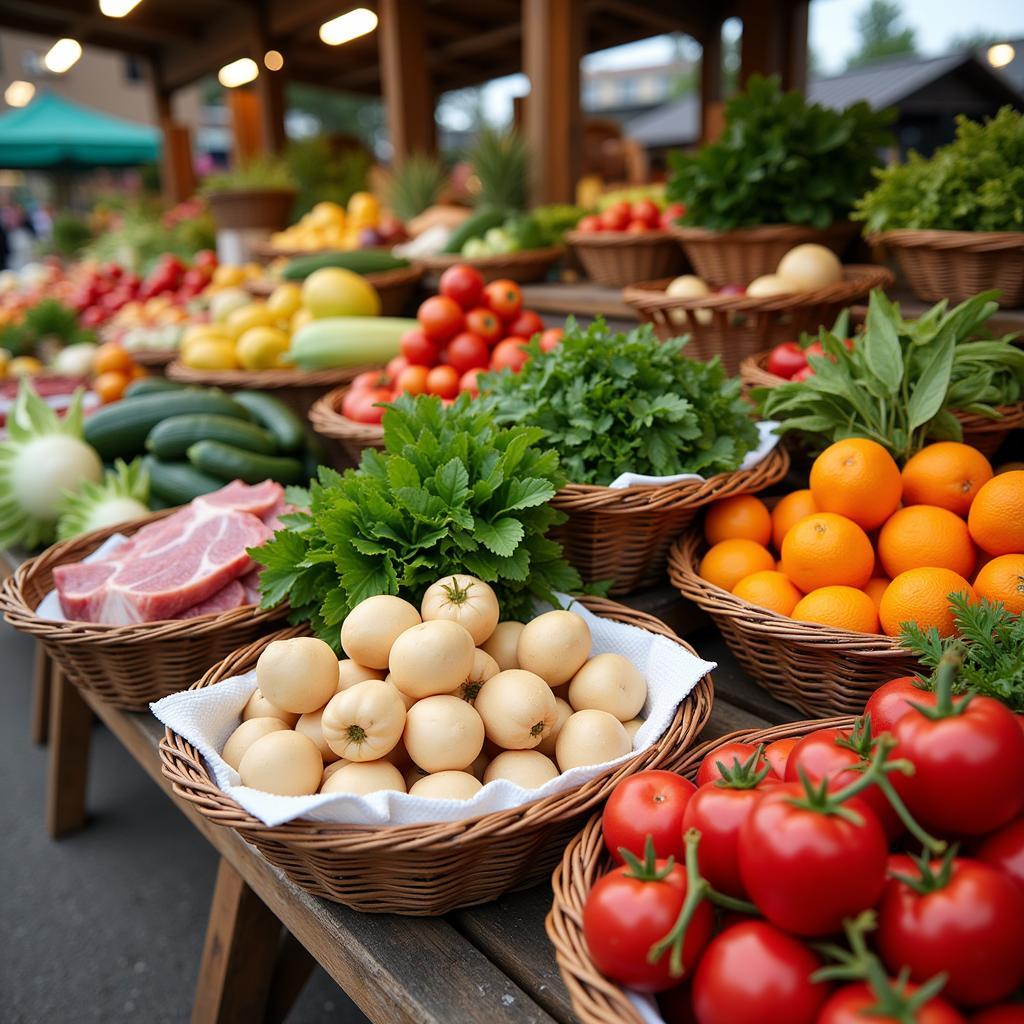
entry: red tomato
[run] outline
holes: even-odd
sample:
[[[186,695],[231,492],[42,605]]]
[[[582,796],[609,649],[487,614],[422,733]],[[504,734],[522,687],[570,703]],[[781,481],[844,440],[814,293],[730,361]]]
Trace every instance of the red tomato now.
[[[741,879],[752,901],[770,922],[799,935],[822,936],[838,931],[846,917],[852,917],[875,904],[885,883],[888,846],[882,826],[867,804],[854,797],[843,805],[860,815],[859,825],[840,815],[813,810],[792,802],[807,797],[802,784],[786,782],[772,787],[763,794],[741,827],[739,857]]]
[[[575,230],[586,233],[595,233],[603,230],[603,225],[600,216],[594,215],[586,215],[580,219]]]
[[[802,382],[814,376],[814,371],[812,367],[808,365],[794,373],[790,379],[793,381]]]
[[[459,390],[468,392],[475,397],[479,394],[478,376],[487,371],[483,368],[478,367],[467,370],[462,376],[459,381]]]
[[[660,212],[656,204],[651,199],[640,199],[633,202],[631,206],[631,218],[634,222],[639,221],[645,223],[649,228],[654,228],[658,226],[660,217]]]
[[[453,398],[458,394],[459,386],[459,374],[453,366],[443,365],[430,368],[426,378],[426,392],[445,398]]]
[[[828,994],[827,985],[810,981],[811,975],[823,965],[818,956],[797,939],[763,921],[746,921],[728,927],[711,941],[699,963],[693,979],[693,1006],[698,1024],[815,1024],[818,1012]]]
[[[799,740],[795,736],[774,741],[765,747],[764,756],[772,770],[772,773],[780,779],[785,777],[786,766],[791,752]]]
[[[501,339],[503,332],[501,320],[492,310],[478,307],[469,311],[465,318],[467,330],[481,337],[491,346]]]
[[[599,215],[603,230],[616,231],[621,231],[625,229],[631,218],[630,206],[627,202],[622,201],[614,203]]]
[[[417,327],[406,332],[400,340],[400,349],[402,354],[411,365],[420,365],[429,367],[436,365],[439,358],[439,346],[428,338],[422,330]]]
[[[437,343],[444,343],[464,328],[464,314],[457,302],[447,296],[439,295],[426,299],[420,306],[417,312],[417,319],[427,338]]]
[[[564,334],[564,330],[560,327],[546,328],[541,334],[540,343],[541,350],[548,353],[560,344]]]
[[[670,955],[668,951],[653,965],[647,959],[650,948],[672,930],[684,902],[687,888],[686,872],[680,865],[674,865],[671,871],[661,880],[647,880],[633,877],[631,868],[618,867],[599,879],[590,892],[583,910],[583,930],[589,952],[598,970],[609,978],[639,991],[656,992],[679,985],[680,978],[670,974]],[[682,953],[684,973],[689,973],[710,938],[713,920],[712,907],[705,901],[699,905],[687,931]],[[660,871],[667,866],[667,862],[659,860],[655,864]]]
[[[468,310],[479,304],[484,288],[484,278],[474,267],[464,264],[455,264],[444,271],[439,280],[439,294],[452,299],[464,310]]]
[[[218,266],[218,261],[215,251],[208,249],[204,249],[197,252],[192,260],[195,267],[211,271]]]
[[[1024,816],[1013,821],[985,837],[975,854],[978,859],[1002,871],[1015,881],[1024,892]]]
[[[910,710],[910,701],[919,702],[930,692],[916,685],[917,676],[906,676],[893,679],[879,687],[868,700],[864,709],[864,715],[870,715],[872,730],[875,736],[887,731],[891,732],[896,722]]]
[[[404,355],[399,355],[394,357],[386,364],[385,371],[390,381],[394,381],[400,373],[410,365],[409,361]]]
[[[834,992],[822,1008],[815,1024],[903,1024],[907,1017],[899,1017],[878,1011],[879,999],[867,983],[859,982],[846,985]],[[914,1024],[965,1024],[965,1018],[945,1000],[935,996],[913,1012]],[[917,986],[907,985],[906,995],[912,995]]]
[[[426,392],[429,371],[427,367],[418,365],[410,365],[398,374],[395,380],[395,388],[397,392],[413,395],[418,395]]]
[[[498,371],[508,368],[517,373],[528,360],[529,356],[526,340],[520,337],[507,337],[496,345],[491,354],[490,369]]]
[[[930,862],[932,877],[921,883],[928,891],[918,892],[899,877],[887,880],[878,908],[877,948],[882,959],[893,974],[908,968],[911,980],[922,983],[941,971],[949,975],[942,993],[961,1006],[981,1006],[1009,996],[1024,980],[1024,894],[1010,877],[988,864],[965,858],[954,858],[945,868],[942,861]],[[919,883],[923,873],[907,857],[896,858],[896,870]]]
[[[1024,1024],[1024,1004],[1017,1003],[1015,1004],[1003,1004],[985,1009],[970,1018],[971,1024]]]
[[[721,778],[722,774],[719,767],[720,763],[729,768],[744,764],[753,757],[757,749],[757,745],[748,743],[734,741],[722,745],[708,753],[704,758],[697,772],[696,781],[698,787]],[[758,770],[768,765],[762,757],[757,765]]]
[[[390,388],[383,388],[363,389],[356,391],[348,391],[342,405],[342,413],[350,419],[363,423],[380,423],[385,410],[379,403],[387,403],[392,400],[393,394]]]
[[[625,229],[627,233],[635,233],[637,234],[649,232],[650,227],[646,221],[640,220],[631,220],[627,225]]]
[[[769,373],[789,379],[798,371],[807,366],[807,359],[797,343],[793,342],[785,342],[775,346],[770,352],[766,364],[766,369]]]
[[[685,858],[685,846],[683,840],[683,816],[689,802],[697,788],[686,779],[670,771],[650,770],[631,776],[616,786],[607,802],[602,818],[602,829],[605,843],[613,859],[620,864],[625,862],[618,849],[622,846],[639,858],[644,858],[646,838],[652,836],[656,855],[660,858],[675,857],[680,864]]]
[[[659,221],[661,228],[666,229],[673,227],[676,223],[685,213],[686,208],[684,204],[678,202],[669,204],[661,214]]]
[[[371,389],[378,389],[387,387],[391,381],[386,371],[372,370],[358,374],[353,380],[350,386],[350,393],[356,391]]]
[[[522,307],[522,295],[520,287],[516,282],[504,278],[490,283],[484,288],[484,300],[487,306],[504,321],[510,321],[518,315]]]
[[[446,351],[447,362],[456,369],[460,375],[471,369],[487,367],[490,355],[490,351],[486,342],[480,336],[468,331],[463,331],[454,337],[448,344]]]
[[[508,327],[508,334],[530,339],[536,334],[541,334],[545,330],[543,322],[537,313],[529,310],[522,310]]]

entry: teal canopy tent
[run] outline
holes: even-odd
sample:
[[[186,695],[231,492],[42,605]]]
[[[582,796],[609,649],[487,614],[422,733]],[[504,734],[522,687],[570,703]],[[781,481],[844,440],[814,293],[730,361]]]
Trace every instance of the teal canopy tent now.
[[[156,129],[117,118],[48,93],[37,96],[29,105],[0,116],[0,169],[45,169],[132,166],[156,161],[160,154],[160,136]]]

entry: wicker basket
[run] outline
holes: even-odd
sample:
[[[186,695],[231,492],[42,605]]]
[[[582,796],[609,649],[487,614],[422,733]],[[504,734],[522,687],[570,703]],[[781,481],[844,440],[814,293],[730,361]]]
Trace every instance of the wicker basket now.
[[[177,348],[135,350],[128,353],[133,361],[138,365],[151,369],[162,370],[177,357]]]
[[[597,881],[614,866],[604,847],[600,814],[596,813],[568,846],[552,880],[554,897],[552,907],[545,921],[547,933],[553,945],[561,974],[570,995],[574,1011],[581,1024],[644,1024],[644,1020],[618,984],[603,976],[591,960],[583,932],[583,911],[590,892]],[[727,742],[769,743],[776,740],[800,736],[811,729],[848,726],[852,722],[847,717],[827,721],[797,722],[762,730],[744,730],[701,745],[690,752],[677,770],[692,780],[705,754]]]
[[[626,232],[570,232],[564,237],[567,243],[578,258],[587,276],[598,284],[614,287],[624,287],[637,282],[667,277],[684,272],[687,267],[687,262],[678,239],[673,232],[666,230],[653,230],[640,233]]]
[[[666,553],[673,541],[694,518],[699,508],[727,496],[758,492],[784,478],[790,459],[780,445],[752,469],[719,474],[704,480],[686,480],[664,485],[636,485],[620,489],[588,484],[568,484],[556,493],[551,505],[570,516],[567,521],[552,531],[552,536],[562,543],[567,559],[576,567],[586,582],[613,580],[610,593],[620,595],[664,581]]]
[[[772,696],[811,717],[861,713],[866,701],[878,686],[892,678],[917,672],[917,658],[899,647],[896,640],[885,635],[857,633],[793,619],[746,602],[701,578],[697,571],[704,543],[701,531],[694,528],[680,538],[668,554],[669,579],[683,596],[695,602],[712,618],[737,660]]]
[[[401,316],[412,298],[424,273],[424,268],[419,264],[386,271],[362,275],[377,290],[381,303],[381,316]],[[269,277],[265,277],[244,283],[244,288],[251,294],[258,297],[267,297],[284,281]]]
[[[782,341],[795,339],[803,332],[816,333],[821,325],[833,323],[841,309],[867,296],[872,289],[890,286],[894,277],[886,268],[870,265],[848,265],[843,267],[843,280],[835,285],[802,293],[767,297],[752,297],[745,295],[713,295],[703,298],[677,298],[666,294],[667,280],[642,283],[624,289],[623,298],[646,321],[653,323],[658,337],[667,338],[687,334],[691,337],[686,352],[690,357],[705,360],[720,356],[728,373],[736,374],[744,358]]]
[[[858,226],[849,222],[838,222],[823,230],[798,225],[770,225],[726,231],[716,231],[699,227],[677,227],[673,229],[696,273],[712,285],[746,284],[758,276],[774,273],[782,257],[795,246],[804,243],[816,243],[829,247],[840,257],[858,231]]]
[[[170,729],[161,745],[162,766],[176,793],[214,822],[235,829],[302,888],[316,896],[342,903],[358,911],[434,916],[456,908],[492,901],[507,891],[536,884],[550,874],[566,842],[582,824],[588,812],[603,801],[621,778],[647,768],[675,769],[709,717],[713,694],[710,676],[705,676],[681,705],[668,731],[655,746],[570,792],[546,797],[524,806],[463,821],[389,827],[344,826],[300,819],[271,828],[259,822],[216,786],[197,750]],[[580,602],[598,615],[668,637],[689,651],[689,646],[655,618],[606,600],[583,597]],[[237,651],[212,669],[193,687],[203,687],[252,668],[269,638]],[[296,635],[294,628],[275,635]]]
[[[261,611],[254,604],[227,612],[189,619],[116,626],[73,621],[65,622],[41,619],[34,613],[40,601],[53,587],[52,570],[57,566],[81,561],[114,533],[133,534],[143,526],[173,513],[171,508],[132,523],[95,531],[51,547],[40,555],[22,564],[0,589],[0,607],[7,622],[20,631],[37,638],[48,653],[75,684],[112,706],[127,711],[146,711],[150,702],[189,686],[216,659],[278,627],[286,610]]]
[[[565,253],[562,245],[475,258],[468,258],[458,254],[437,254],[417,258],[427,270],[439,274],[454,264],[466,264],[475,268],[480,272],[486,282],[503,279],[507,279],[520,283],[532,283],[544,280],[550,270]]]
[[[341,409],[349,389],[348,385],[332,390],[316,401],[309,412],[308,417],[316,434],[329,443],[339,447],[346,460],[354,464],[359,463],[363,449],[368,448],[384,449],[384,431],[380,424],[361,423],[343,415]]]
[[[980,292],[994,288],[1002,292],[998,303],[1004,307],[1024,306],[1024,232],[981,232],[901,229],[872,234],[866,239],[870,244],[884,246],[895,252],[902,272],[916,297],[922,301],[933,302],[943,299],[960,302]]]

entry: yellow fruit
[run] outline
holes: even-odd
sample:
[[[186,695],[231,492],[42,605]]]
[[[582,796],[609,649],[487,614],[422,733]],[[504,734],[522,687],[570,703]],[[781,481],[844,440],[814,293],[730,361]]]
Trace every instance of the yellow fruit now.
[[[0,379],[4,378],[7,374],[7,371],[11,356],[9,351],[5,349],[0,349]]]
[[[225,325],[227,332],[236,340],[250,328],[273,325],[275,317],[268,309],[265,303],[258,303],[252,302],[247,305],[234,310],[227,318]]]
[[[217,370],[238,369],[235,345],[232,341],[219,340],[211,338],[194,341],[181,352],[182,361],[188,366],[196,369]]]
[[[231,341],[232,337],[223,325],[211,323],[197,323],[188,325],[181,337],[180,346],[184,347],[198,340],[214,340]]]
[[[344,224],[346,216],[345,210],[337,204],[331,201],[321,201],[315,205],[300,223],[304,226],[310,226],[321,227],[332,224]]]
[[[242,283],[244,279],[244,271],[241,266],[226,264],[222,264],[213,270],[212,282],[215,286],[222,287],[233,287]]]
[[[232,312],[251,303],[252,299],[248,292],[236,287],[231,287],[217,293],[211,298],[209,307],[211,319],[216,323],[223,324]]]
[[[290,346],[290,339],[288,334],[276,327],[268,326],[252,327],[242,334],[237,343],[236,351],[238,360],[243,368],[249,370],[265,370],[283,365],[282,358]]]
[[[7,372],[10,377],[34,376],[41,373],[44,367],[40,360],[31,356],[19,356],[11,359],[7,366]]]
[[[354,193],[349,200],[347,210],[348,218],[361,227],[374,227],[378,223],[380,214],[379,204],[375,196],[370,193],[364,191]]]
[[[363,277],[343,268],[329,267],[317,270],[307,277],[301,289],[303,306],[309,310],[315,319],[336,316],[375,316],[380,314],[380,299],[374,287]]]
[[[303,327],[314,319],[313,314],[307,309],[301,308],[291,317],[290,324],[290,329],[292,334],[296,333]]]
[[[267,309],[271,311],[278,320],[292,317],[299,309],[301,305],[301,289],[299,285],[293,282],[287,282],[277,286],[267,300]]]

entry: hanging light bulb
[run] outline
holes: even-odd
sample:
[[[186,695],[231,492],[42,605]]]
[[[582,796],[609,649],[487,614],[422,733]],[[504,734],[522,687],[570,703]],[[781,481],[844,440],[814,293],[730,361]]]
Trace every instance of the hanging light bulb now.
[[[43,63],[47,70],[55,74],[62,74],[69,70],[79,59],[82,53],[81,43],[72,38],[61,38],[54,43],[43,59]]]
[[[321,25],[319,31],[320,39],[325,43],[332,46],[340,45],[371,32],[377,27],[378,18],[375,12],[365,8],[356,8]]]
[[[248,83],[256,79],[259,73],[259,68],[255,61],[249,57],[245,57],[223,66],[218,73],[218,79],[221,85],[227,88],[235,88]]]

